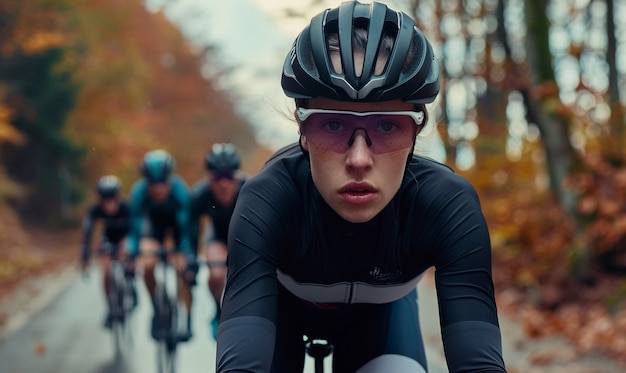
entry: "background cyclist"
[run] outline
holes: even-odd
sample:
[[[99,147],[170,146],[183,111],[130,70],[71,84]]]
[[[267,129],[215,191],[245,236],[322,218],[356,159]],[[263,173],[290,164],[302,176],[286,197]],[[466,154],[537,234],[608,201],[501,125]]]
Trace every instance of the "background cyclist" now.
[[[179,296],[185,306],[185,311],[180,316],[186,319],[187,330],[180,331],[179,339],[184,342],[192,337],[190,312],[192,303],[191,284],[193,283],[197,264],[191,245],[189,233],[189,209],[190,197],[187,184],[180,176],[173,174],[175,162],[172,156],[164,150],[154,150],[146,153],[140,167],[143,178],[133,185],[130,196],[131,224],[127,242],[130,255],[134,258],[143,253],[141,260],[143,267],[145,284],[153,300],[156,286],[154,271],[159,259],[154,255],[148,255],[162,248],[175,249],[170,258],[179,275]],[[152,319],[151,335],[154,339],[160,338],[155,312]]]
[[[96,189],[98,201],[89,207],[82,223],[81,270],[85,273],[89,262],[94,229],[98,223],[102,223],[102,236],[98,248],[98,253],[103,280],[104,294],[109,307],[104,323],[105,328],[111,328],[112,322],[111,305],[107,296],[110,285],[110,266],[112,258],[124,253],[119,248],[128,231],[129,223],[129,209],[127,203],[122,197],[120,192],[121,186],[120,180],[114,175],[101,176],[97,184]]]
[[[416,284],[427,269],[434,266],[444,349],[450,372],[505,372],[491,272],[491,250],[489,233],[476,192],[467,181],[442,164],[413,154],[416,137],[427,122],[426,104],[433,102],[439,90],[439,67],[430,44],[408,15],[388,8],[385,4],[350,1],[316,15],[298,36],[283,65],[282,86],[286,95],[295,99],[300,143],[285,147],[272,157],[258,174],[248,180],[241,191],[231,222],[229,236],[228,275],[217,341],[217,372],[302,372],[304,359],[304,336],[328,339],[334,345],[333,372],[426,372],[427,364],[419,322]]]
[[[240,156],[234,145],[229,143],[218,143],[213,145],[205,158],[205,166],[208,172],[208,179],[200,180],[194,187],[192,191],[192,213],[191,224],[192,238],[197,249],[200,234],[204,230],[206,234],[203,244],[205,255],[209,269],[208,287],[216,305],[216,313],[211,322],[212,337],[217,338],[217,331],[221,309],[220,304],[226,277],[226,261],[228,250],[227,245],[228,229],[230,221],[240,189],[245,184],[245,177],[239,173],[240,165]],[[209,227],[204,226],[205,217],[209,218]]]

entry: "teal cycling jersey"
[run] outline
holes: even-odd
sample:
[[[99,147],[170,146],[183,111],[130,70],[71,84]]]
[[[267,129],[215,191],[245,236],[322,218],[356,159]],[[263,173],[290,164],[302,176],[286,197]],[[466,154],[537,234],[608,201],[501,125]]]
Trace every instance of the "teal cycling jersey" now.
[[[182,178],[177,175],[172,175],[168,180],[170,187],[169,197],[162,202],[154,201],[149,194],[149,183],[143,178],[133,185],[129,198],[130,214],[130,226],[127,241],[129,255],[135,256],[139,254],[139,243],[142,238],[148,236],[156,239],[162,244],[168,230],[173,231],[177,250],[187,254],[194,254],[191,243],[189,224],[190,214],[190,194],[188,186]]]

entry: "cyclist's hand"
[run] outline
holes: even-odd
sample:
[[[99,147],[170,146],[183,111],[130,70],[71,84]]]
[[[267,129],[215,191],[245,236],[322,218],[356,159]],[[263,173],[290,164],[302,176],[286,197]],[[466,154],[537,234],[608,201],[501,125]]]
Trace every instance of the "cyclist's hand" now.
[[[131,256],[127,256],[124,262],[124,267],[126,276],[131,277],[133,277],[135,274],[136,262],[135,257]]]
[[[82,273],[84,274],[86,273],[88,269],[89,259],[89,251],[87,247],[83,246],[82,246],[80,251],[81,253],[80,258],[79,267]]]
[[[81,273],[84,274],[86,274],[88,269],[88,261],[85,260],[81,260],[79,265]]]
[[[89,265],[89,261],[87,259],[83,258],[82,257],[79,261],[78,265],[82,279],[86,280],[87,279],[89,278],[89,273],[88,269]]]
[[[196,283],[196,275],[198,271],[199,266],[196,257],[192,255],[188,255],[190,256],[187,256],[187,266],[184,272],[183,273],[183,279],[191,285],[195,285]]]

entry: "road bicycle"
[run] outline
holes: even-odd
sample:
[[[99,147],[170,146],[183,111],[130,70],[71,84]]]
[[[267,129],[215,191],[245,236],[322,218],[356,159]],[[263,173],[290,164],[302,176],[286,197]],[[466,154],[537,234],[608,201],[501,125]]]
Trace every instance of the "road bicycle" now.
[[[137,303],[137,296],[133,284],[132,275],[128,273],[126,265],[118,259],[113,248],[107,245],[102,250],[111,254],[111,262],[108,270],[109,272],[107,277],[109,282],[107,296],[110,315],[111,329],[116,360],[121,358],[126,351],[132,346],[131,319],[131,314]]]
[[[175,270],[168,260],[168,253],[165,249],[161,248],[154,253],[160,259],[155,274],[157,278],[154,302],[155,306],[157,350],[157,364],[159,373],[174,373],[176,370],[176,353],[179,333],[179,307],[177,285],[178,280]]]
[[[314,359],[314,369],[315,373],[324,373],[324,361],[326,357],[330,355],[333,351],[333,346],[328,340],[320,339],[307,339],[305,342],[305,349],[307,354]]]

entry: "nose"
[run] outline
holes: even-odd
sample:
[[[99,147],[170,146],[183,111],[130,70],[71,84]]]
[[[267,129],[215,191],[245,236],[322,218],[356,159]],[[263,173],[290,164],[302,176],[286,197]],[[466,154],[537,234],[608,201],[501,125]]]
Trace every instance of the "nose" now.
[[[360,129],[356,129],[351,138],[349,144],[350,146],[347,153],[346,166],[352,169],[368,169],[372,166],[373,162],[370,149],[371,141],[366,131],[357,131]]]
[[[372,142],[366,129],[362,127],[358,127],[354,129],[348,141],[348,146],[352,146],[352,145],[354,142],[357,131],[362,130],[365,137],[366,142],[368,146],[372,146]]]

